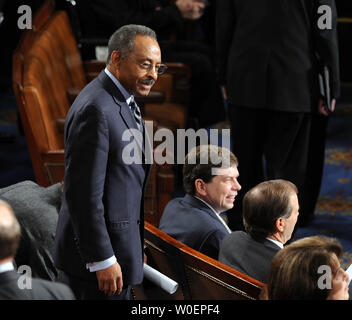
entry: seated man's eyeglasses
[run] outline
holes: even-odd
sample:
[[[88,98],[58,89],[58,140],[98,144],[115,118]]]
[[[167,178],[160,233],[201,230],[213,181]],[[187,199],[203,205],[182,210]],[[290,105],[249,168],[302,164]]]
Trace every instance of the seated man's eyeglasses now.
[[[168,67],[166,65],[162,64],[157,64],[159,65],[155,65],[155,69],[158,75],[164,74],[166,71]],[[139,66],[143,69],[147,71],[149,71],[154,67],[152,63],[145,62],[143,63],[138,63]]]

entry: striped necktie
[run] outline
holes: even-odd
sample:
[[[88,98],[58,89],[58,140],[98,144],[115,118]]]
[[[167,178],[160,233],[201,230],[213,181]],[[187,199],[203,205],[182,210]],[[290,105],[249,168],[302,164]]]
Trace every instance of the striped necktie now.
[[[138,129],[141,131],[142,131],[142,119],[140,109],[137,104],[136,104],[134,100],[132,100],[129,105],[136,121]]]

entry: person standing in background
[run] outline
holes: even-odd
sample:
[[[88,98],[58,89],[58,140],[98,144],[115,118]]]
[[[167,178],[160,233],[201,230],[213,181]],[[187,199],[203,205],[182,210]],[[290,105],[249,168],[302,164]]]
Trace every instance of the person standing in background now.
[[[319,93],[318,73],[320,62],[329,67],[331,82],[332,110],[340,93],[337,29],[337,14],[334,0],[223,0],[217,2],[216,36],[217,56],[221,84],[229,103],[229,113],[233,150],[241,164],[241,175],[240,182],[243,188],[243,195],[251,188],[266,179],[283,179],[293,182],[300,191],[299,198],[301,209],[298,224],[305,225],[312,219],[321,183],[324,159],[325,139],[328,114]],[[227,212],[230,227],[234,230],[243,228],[241,213],[242,208],[240,204]],[[327,10],[328,19],[323,20],[321,8]]]

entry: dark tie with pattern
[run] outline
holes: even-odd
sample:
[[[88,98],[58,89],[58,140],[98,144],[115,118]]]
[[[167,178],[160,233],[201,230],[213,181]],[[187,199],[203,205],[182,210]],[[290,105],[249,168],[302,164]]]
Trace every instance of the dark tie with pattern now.
[[[138,129],[141,131],[143,130],[142,123],[142,119],[140,110],[138,106],[135,102],[136,101],[132,100],[131,101],[129,105],[136,121]]]

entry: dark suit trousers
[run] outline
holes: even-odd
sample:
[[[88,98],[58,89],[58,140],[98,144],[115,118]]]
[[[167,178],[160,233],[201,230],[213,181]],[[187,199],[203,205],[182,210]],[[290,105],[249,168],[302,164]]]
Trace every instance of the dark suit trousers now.
[[[328,117],[315,113],[311,117],[311,126],[309,143],[309,147],[306,179],[303,187],[300,191],[302,194],[300,205],[301,206],[299,222],[302,225],[309,222],[313,216],[315,208],[320,192],[323,174],[325,154],[326,136],[328,121],[329,117]]]
[[[308,113],[298,113],[258,109],[246,107],[242,107],[230,105],[229,112],[233,150],[239,161],[239,182],[242,187],[237,197],[233,208],[227,212],[230,228],[234,230],[239,230],[243,229],[242,217],[242,200],[246,192],[253,187],[264,180],[283,179],[293,182],[297,187],[299,191],[299,203],[304,201],[303,192],[307,170],[311,123],[311,115]],[[305,215],[305,209],[302,207],[301,212]]]
[[[118,294],[111,296],[106,295],[104,292],[99,290],[97,281],[91,281],[73,276],[71,275],[67,275],[69,280],[69,284],[71,289],[75,295],[78,300],[130,300],[131,286],[123,287],[122,293]]]

